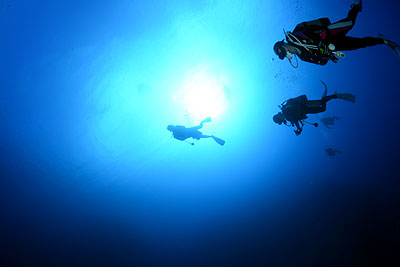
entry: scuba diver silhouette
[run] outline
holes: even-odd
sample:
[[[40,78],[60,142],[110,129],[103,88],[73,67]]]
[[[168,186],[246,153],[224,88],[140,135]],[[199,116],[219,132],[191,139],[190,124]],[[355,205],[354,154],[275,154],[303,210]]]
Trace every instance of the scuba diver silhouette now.
[[[340,119],[340,117],[336,116],[332,116],[334,117],[325,117],[319,120],[324,124],[324,125],[326,128],[331,129],[333,128],[329,126],[333,125],[331,126],[335,125],[335,121]]]
[[[328,155],[329,156],[333,158],[335,158],[336,154],[342,154],[342,151],[330,148],[326,148],[325,151]]]
[[[321,65],[327,64],[329,60],[337,63],[339,58],[344,58],[344,53],[339,51],[354,50],[376,45],[385,44],[395,52],[400,57],[400,46],[386,38],[381,34],[377,37],[370,37],[358,38],[346,36],[347,33],[352,29],[356,22],[357,15],[362,9],[362,1],[360,0],[352,4],[347,17],[335,23],[331,23],[329,18],[322,18],[310,21],[303,22],[297,25],[293,31],[284,31],[287,43],[284,40],[276,42],[273,49],[276,55],[282,60],[288,58],[292,66],[298,68],[298,60],[296,66],[292,62],[293,55],[298,57],[303,61]]]
[[[198,130],[203,127],[203,123],[210,122],[211,122],[211,118],[209,117],[200,122],[198,126],[187,128],[184,126],[179,125],[175,126],[173,125],[169,125],[168,124],[167,129],[173,133],[174,138],[179,140],[184,141],[192,145],[194,145],[195,144],[184,140],[188,138],[192,138],[198,140],[202,138],[213,138],[219,145],[223,146],[225,143],[225,141],[212,135],[204,135]]]
[[[279,106],[282,111],[273,116],[273,121],[281,126],[282,123],[289,127],[297,126],[295,131],[296,135],[300,135],[306,122],[307,123],[318,127],[318,123],[310,123],[304,120],[308,118],[306,114],[314,114],[324,112],[326,109],[326,103],[333,99],[341,99],[355,103],[355,97],[353,94],[341,93],[336,93],[332,95],[327,96],[327,87],[325,83],[321,81],[325,88],[322,98],[319,100],[308,100],[306,95],[302,95],[295,98],[292,98],[284,102]]]

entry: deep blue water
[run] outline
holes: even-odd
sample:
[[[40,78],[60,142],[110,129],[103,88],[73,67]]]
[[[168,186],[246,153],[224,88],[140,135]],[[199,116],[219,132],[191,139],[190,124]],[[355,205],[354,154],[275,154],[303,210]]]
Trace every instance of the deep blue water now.
[[[400,60],[385,45],[347,52],[345,59],[323,66],[300,62],[298,70],[277,58],[272,49],[274,43],[285,38],[282,29],[291,30],[300,22],[328,16],[333,22],[345,17],[352,1],[287,0],[283,1],[238,0],[58,1],[26,1],[0,0],[0,243],[0,266],[367,266],[398,266],[400,245],[399,128],[399,80]],[[358,98],[355,104],[337,100],[329,102],[326,113],[310,116],[310,122],[320,122],[320,127],[306,126],[299,137],[290,129],[273,123],[272,116],[279,111],[278,105],[288,98],[306,94],[311,99],[319,99],[323,90],[320,80],[326,81],[330,94],[335,91],[353,93]],[[400,43],[400,1],[366,1],[356,25],[349,35],[357,37],[384,35]],[[223,148],[208,138],[196,142],[194,146],[174,139],[166,129],[168,124],[194,126],[207,116],[213,117],[201,130],[206,134],[214,134],[227,142]],[[321,124],[320,119],[329,116],[341,117],[330,130]],[[343,151],[334,158],[327,155],[326,147]]]

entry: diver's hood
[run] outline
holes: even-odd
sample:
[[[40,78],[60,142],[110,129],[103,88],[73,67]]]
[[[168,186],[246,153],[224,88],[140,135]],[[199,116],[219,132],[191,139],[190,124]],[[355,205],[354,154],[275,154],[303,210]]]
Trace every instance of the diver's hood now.
[[[275,42],[274,48],[273,48],[276,55],[278,55],[279,59],[283,60],[286,56],[287,52],[283,45],[285,44],[283,39],[282,41],[280,41],[276,43]]]

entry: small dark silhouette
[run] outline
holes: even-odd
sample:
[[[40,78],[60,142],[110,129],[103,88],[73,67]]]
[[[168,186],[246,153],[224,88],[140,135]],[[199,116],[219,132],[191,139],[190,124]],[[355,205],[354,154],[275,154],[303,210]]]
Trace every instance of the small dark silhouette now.
[[[318,126],[318,123],[310,123],[304,120],[308,118],[306,114],[315,114],[323,112],[326,110],[326,103],[333,99],[340,99],[351,102],[355,103],[355,97],[353,94],[343,93],[336,93],[332,95],[327,96],[327,87],[325,83],[321,81],[325,88],[324,92],[320,100],[308,100],[306,95],[302,95],[295,98],[292,98],[284,102],[279,106],[282,111],[273,116],[273,121],[279,125],[284,124],[290,127],[296,127],[295,134],[298,135],[302,132],[305,123],[310,124],[316,127]]]
[[[335,122],[336,120],[340,120],[340,117],[336,116],[332,116],[334,117],[325,117],[320,120],[326,128],[331,129],[332,129],[331,125],[335,125]]]
[[[329,156],[333,158],[335,158],[336,154],[342,154],[342,151],[333,149],[331,148],[326,148],[325,150],[328,155]]]
[[[172,125],[168,125],[167,129],[173,133],[174,138],[179,140],[184,141],[192,145],[194,145],[195,144],[187,141],[185,140],[188,138],[192,138],[198,140],[202,138],[213,138],[219,145],[223,146],[225,143],[225,141],[212,135],[204,135],[198,130],[203,127],[203,123],[210,122],[211,122],[211,118],[209,117],[200,122],[198,126],[187,128],[184,126],[178,125],[176,126]]]

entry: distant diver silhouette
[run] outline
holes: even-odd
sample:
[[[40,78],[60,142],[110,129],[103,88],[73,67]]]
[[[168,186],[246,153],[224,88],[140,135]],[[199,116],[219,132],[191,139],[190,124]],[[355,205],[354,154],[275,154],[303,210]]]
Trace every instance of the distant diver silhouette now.
[[[340,117],[336,116],[332,116],[334,117],[325,117],[321,119],[320,120],[326,128],[331,129],[333,128],[329,126],[333,125],[331,126],[335,125],[335,121],[340,119]]]
[[[344,53],[339,51],[348,51],[383,44],[387,45],[391,49],[400,57],[400,46],[394,42],[389,40],[381,34],[377,37],[370,37],[358,38],[346,36],[349,31],[354,27],[358,14],[362,9],[362,1],[360,0],[353,3],[347,17],[334,23],[330,22],[329,18],[320,18],[315,20],[303,22],[297,25],[293,31],[284,31],[287,42],[281,41],[276,42],[273,49],[276,55],[282,60],[288,58],[292,66],[298,68],[298,61],[296,66],[292,62],[293,56],[298,57],[303,61],[320,65],[325,65],[330,60],[336,64],[340,58],[344,58]]]
[[[173,125],[169,125],[168,124],[167,129],[173,133],[173,137],[178,140],[184,141],[192,145],[194,145],[194,143],[186,141],[187,138],[192,138],[198,140],[202,138],[211,138],[215,141],[220,145],[223,146],[225,143],[225,141],[212,135],[204,135],[198,130],[203,127],[203,123],[211,122],[211,118],[209,117],[200,122],[198,126],[187,128],[184,126],[179,125],[175,126]]]
[[[273,121],[279,125],[284,124],[287,126],[292,127],[296,126],[297,129],[294,131],[297,135],[301,134],[302,130],[305,123],[310,124],[316,127],[318,126],[318,123],[310,123],[304,120],[308,118],[306,114],[314,114],[324,112],[326,109],[326,103],[333,99],[341,99],[346,101],[355,102],[355,97],[353,94],[343,93],[336,93],[332,95],[327,96],[327,87],[325,83],[321,81],[325,88],[322,98],[319,100],[308,100],[306,95],[302,95],[295,98],[292,98],[282,103],[279,107],[281,108],[281,112],[273,116]]]
[[[329,156],[333,158],[335,158],[336,154],[342,154],[342,151],[333,149],[331,148],[326,148],[325,150],[328,155]]]

